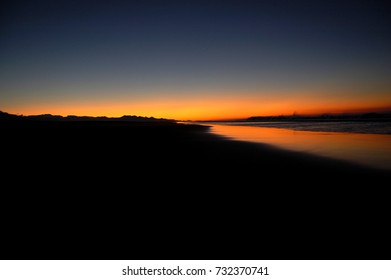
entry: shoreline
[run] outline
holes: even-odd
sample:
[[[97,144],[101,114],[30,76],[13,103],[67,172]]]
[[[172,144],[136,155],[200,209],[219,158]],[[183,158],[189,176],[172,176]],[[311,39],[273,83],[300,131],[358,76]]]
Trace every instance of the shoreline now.
[[[213,124],[210,131],[218,135],[224,135],[229,138],[254,143],[267,144],[277,148],[289,151],[302,152],[333,159],[337,159],[378,169],[382,169],[391,171],[391,135],[383,134],[356,133],[346,132],[309,131],[267,126],[237,125]]]
[[[3,248],[2,255],[9,259],[36,259],[38,252],[41,259],[108,259],[153,259],[167,258],[167,254],[175,259],[200,257],[222,259],[243,256],[259,259],[294,259],[300,256],[306,259],[339,258],[365,258],[376,255],[382,243],[380,238],[359,247],[352,236],[362,235],[363,218],[371,214],[370,221],[379,221],[376,226],[381,228],[384,223],[381,213],[387,213],[388,197],[384,192],[384,186],[391,178],[390,173],[343,162],[275,148],[266,145],[226,139],[208,132],[208,127],[196,125],[124,123],[64,123],[46,122],[10,123],[0,122],[0,127],[7,152],[3,158],[2,180],[8,183],[4,208],[14,215],[5,215],[5,238],[12,246]],[[223,238],[232,239],[235,250],[227,242],[223,242]],[[368,212],[369,202],[376,202],[376,207]],[[189,238],[185,245],[179,241],[182,237]],[[314,247],[313,237],[320,239]],[[124,250],[124,245],[131,246],[132,250]],[[21,232],[24,238],[16,238]]]
[[[8,136],[6,141],[9,146],[13,146],[14,155],[7,159],[12,162],[14,157],[19,160],[35,158],[41,166],[48,162],[62,166],[66,165],[66,159],[74,163],[73,170],[77,173],[81,169],[96,168],[115,173],[115,165],[121,170],[128,168],[136,170],[150,169],[156,172],[169,172],[169,170],[180,170],[184,175],[192,176],[192,170],[206,171],[211,170],[229,170],[231,175],[236,174],[237,179],[252,172],[261,174],[265,176],[272,174],[284,173],[297,178],[304,176],[309,172],[337,179],[343,179],[354,175],[358,178],[366,174],[370,177],[383,174],[387,175],[391,174],[388,170],[377,169],[345,161],[299,152],[282,149],[272,145],[235,140],[211,133],[208,126],[191,124],[140,122],[76,122],[13,121],[0,123],[0,127]],[[128,164],[122,165],[121,160]]]
[[[320,122],[316,121],[303,121],[297,120],[299,121],[223,121],[215,122],[211,121],[203,122],[194,122],[201,124],[206,124],[210,123],[214,125],[227,125],[234,126],[259,127],[285,129],[293,130],[294,131],[311,132],[342,133],[346,133],[350,134],[354,133],[359,134],[368,134],[391,135],[391,120],[387,120],[379,122],[371,120],[359,121],[324,121]],[[371,123],[371,130],[368,130],[368,127],[365,127],[366,131],[359,127],[352,125],[353,124],[362,124],[364,123]],[[323,126],[321,128],[317,127],[313,127],[314,124]],[[326,126],[328,124],[334,125],[337,124],[339,125],[330,127]],[[381,126],[385,124],[389,125],[387,127]],[[348,125],[344,127],[345,124],[349,124]],[[376,126],[376,129],[373,127]]]

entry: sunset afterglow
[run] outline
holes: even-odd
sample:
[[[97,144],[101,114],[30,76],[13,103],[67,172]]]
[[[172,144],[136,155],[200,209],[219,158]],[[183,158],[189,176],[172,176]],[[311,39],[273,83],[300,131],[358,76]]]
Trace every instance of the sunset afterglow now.
[[[295,3],[288,1],[267,2],[263,1],[143,1],[114,1],[109,3],[81,1],[70,3],[66,1],[26,1],[22,4],[11,2],[4,7],[0,53],[0,110],[15,114],[32,115],[40,114],[106,116],[136,115],[185,120],[227,119],[246,118],[253,116],[272,115],[378,112],[391,111],[391,90],[390,75],[391,47],[389,19],[379,3],[353,4],[348,1]]]
[[[277,93],[268,94],[264,93],[256,94],[252,92],[242,94],[240,99],[233,94],[226,94],[226,97],[219,97],[220,93],[205,95],[203,97],[181,98],[172,99],[168,98],[139,100],[134,101],[130,98],[124,98],[118,102],[108,99],[86,101],[68,100],[64,102],[30,103],[26,104],[20,103],[3,108],[10,112],[27,115],[34,115],[50,113],[56,115],[102,116],[115,117],[126,115],[153,116],[159,118],[167,118],[181,120],[211,120],[240,119],[255,116],[289,115],[296,114],[309,115],[328,114],[342,114],[391,111],[391,98],[385,95],[375,99],[368,95],[352,100],[342,95],[328,95],[328,98],[320,99],[316,94],[295,92],[294,97],[289,97],[289,94],[280,93],[286,98],[279,97]]]

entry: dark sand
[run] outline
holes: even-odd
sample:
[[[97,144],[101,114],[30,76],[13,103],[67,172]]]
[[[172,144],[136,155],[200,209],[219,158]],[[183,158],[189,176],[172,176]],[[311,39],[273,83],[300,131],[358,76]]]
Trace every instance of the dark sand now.
[[[4,121],[0,123],[3,154],[2,159],[3,201],[6,205],[2,216],[10,218],[4,227],[10,244],[15,247],[3,251],[4,258],[105,259],[181,259],[208,258],[305,259],[369,259],[376,258],[377,247],[388,248],[382,240],[386,225],[382,215],[388,211],[383,187],[390,185],[390,173],[344,162],[295,152],[285,151],[265,145],[229,140],[208,133],[208,127],[202,126],[167,123]],[[371,243],[362,233],[371,228]],[[353,237],[364,238],[358,244]]]

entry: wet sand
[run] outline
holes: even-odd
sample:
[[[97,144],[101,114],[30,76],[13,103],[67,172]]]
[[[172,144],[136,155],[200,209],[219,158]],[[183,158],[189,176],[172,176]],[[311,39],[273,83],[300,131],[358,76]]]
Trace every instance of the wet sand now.
[[[96,181],[113,185],[120,184],[131,174],[133,179],[140,178],[140,184],[158,183],[184,184],[182,176],[189,179],[218,186],[228,182],[237,184],[243,187],[257,185],[256,181],[271,179],[277,184],[289,177],[293,184],[297,181],[312,187],[314,177],[333,184],[337,183],[360,182],[364,179],[380,179],[376,176],[388,176],[386,172],[350,163],[297,152],[282,150],[266,145],[230,140],[208,133],[208,127],[203,126],[167,123],[98,122],[41,122],[27,121],[1,126],[4,132],[6,145],[10,148],[8,161],[20,167],[24,172],[31,173],[30,180],[35,180],[41,184],[54,184],[46,181],[45,175],[56,175],[71,184],[88,185]],[[149,172],[155,176],[142,176],[141,172]]]
[[[391,178],[390,173],[344,162],[301,153],[282,150],[266,145],[229,140],[209,133],[206,126],[164,123],[98,122],[73,122],[5,121],[0,123],[4,153],[3,181],[12,194],[7,196],[7,203],[15,209],[23,207],[25,211],[8,221],[17,225],[5,227],[11,239],[16,234],[25,234],[8,250],[2,250],[8,258],[36,258],[39,253],[44,258],[98,259],[167,258],[168,253],[173,259],[194,258],[242,258],[221,240],[230,237],[237,251],[256,253],[255,258],[278,259],[295,259],[300,249],[306,259],[319,258],[336,251],[335,258],[372,258],[363,252],[365,248],[376,251],[376,242],[382,239],[373,239],[371,244],[358,246],[349,237],[362,233],[363,217],[376,210],[377,216],[386,211],[382,192]],[[385,223],[376,223],[376,217],[371,216],[372,229],[380,232]],[[378,201],[377,209],[364,209],[363,205]],[[310,236],[323,239],[313,247],[308,240]],[[345,250],[337,252],[336,240],[343,241]],[[285,234],[285,238],[273,243],[276,234]],[[179,238],[189,239],[186,246],[180,245]],[[264,241],[246,244],[259,238]],[[48,237],[58,240],[50,244]],[[98,245],[92,237],[101,239]],[[207,246],[212,241],[213,249]],[[357,186],[368,186],[364,190]],[[142,243],[142,248],[136,249]]]

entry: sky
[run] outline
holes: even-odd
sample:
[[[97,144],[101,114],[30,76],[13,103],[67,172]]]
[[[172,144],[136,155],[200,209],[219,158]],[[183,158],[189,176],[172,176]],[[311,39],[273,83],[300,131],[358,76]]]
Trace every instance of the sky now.
[[[6,0],[0,7],[0,110],[10,113],[28,115],[41,114],[107,116],[135,115],[190,120],[247,118],[251,116],[332,113],[344,113],[391,110],[391,5],[381,1],[331,1],[234,0],[142,1],[83,1],[79,0],[31,1]]]

